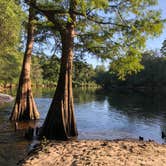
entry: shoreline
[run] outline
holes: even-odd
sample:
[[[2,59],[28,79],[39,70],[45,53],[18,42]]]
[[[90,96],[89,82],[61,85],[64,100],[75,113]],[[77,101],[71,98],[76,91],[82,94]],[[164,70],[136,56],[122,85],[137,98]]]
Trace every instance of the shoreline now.
[[[33,165],[34,166],[43,166],[47,165],[66,166],[80,166],[84,165],[95,166],[99,165],[118,166],[124,165],[131,166],[141,166],[145,165],[154,166],[158,165],[162,166],[166,165],[166,144],[160,144],[153,141],[141,141],[134,139],[120,139],[118,140],[81,140],[59,141],[49,141],[45,140],[41,142],[41,144],[35,147],[23,160],[18,163],[18,165],[27,166]]]

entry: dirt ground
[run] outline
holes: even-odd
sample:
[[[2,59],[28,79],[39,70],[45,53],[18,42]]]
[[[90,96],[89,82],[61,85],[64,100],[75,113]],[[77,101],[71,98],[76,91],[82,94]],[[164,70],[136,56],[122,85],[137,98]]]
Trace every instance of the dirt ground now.
[[[92,166],[166,166],[166,144],[158,144],[152,141],[125,140],[104,141],[96,140],[81,140],[79,141],[75,141],[59,142],[55,141],[47,144],[43,143],[32,152],[25,158],[24,162],[20,163],[20,165],[27,166],[87,166],[85,165]]]

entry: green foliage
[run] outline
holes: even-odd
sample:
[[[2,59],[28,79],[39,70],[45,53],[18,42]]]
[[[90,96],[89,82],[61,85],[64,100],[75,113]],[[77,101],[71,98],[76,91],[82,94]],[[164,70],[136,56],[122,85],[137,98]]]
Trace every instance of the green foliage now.
[[[4,84],[11,83],[16,83],[18,82],[19,74],[21,70],[21,66],[22,60],[23,55],[21,53],[17,52],[16,53],[11,55],[12,54],[7,54],[4,56],[0,56],[0,81],[1,79],[0,83]]]
[[[140,87],[141,88],[153,88],[166,85],[166,58],[164,57],[159,56],[158,53],[151,51],[149,52],[144,52],[144,53],[142,57],[141,64],[144,68],[140,72],[127,75],[125,80],[119,80],[117,76],[112,72],[111,71],[111,67],[109,72],[103,72],[99,75],[96,76],[96,79],[103,78],[100,80],[105,80],[102,82],[97,82],[99,83],[104,87],[108,88],[113,87],[123,87],[123,89],[130,88],[135,89]],[[105,76],[104,77],[104,78],[101,77]]]
[[[41,55],[43,56],[33,56],[32,61],[32,70],[31,74],[32,82],[36,84],[43,84],[41,83],[48,85],[56,85],[57,81],[58,82],[60,67],[60,60],[57,56],[53,55],[54,56],[49,57],[45,55]],[[77,60],[74,61],[73,74],[73,82],[74,86],[87,86],[91,85],[92,86],[96,86],[96,85],[93,80],[93,78],[95,75],[95,71],[92,66],[84,62]]]
[[[144,67],[140,64],[142,52],[146,45],[146,40],[150,37],[155,37],[160,35],[162,31],[163,27],[163,23],[161,20],[161,15],[160,11],[155,8],[159,0],[119,0],[121,1],[113,0],[93,0],[89,1],[81,0],[73,0],[69,1],[63,0],[37,0],[36,7],[40,11],[41,11],[46,15],[51,14],[50,20],[49,17],[46,18],[54,24],[54,33],[55,31],[59,32],[63,30],[65,31],[67,26],[68,25],[73,22],[74,23],[77,36],[77,40],[75,40],[75,51],[77,55],[83,56],[88,54],[97,56],[102,59],[109,59],[113,60],[112,67],[113,72],[117,74],[120,79],[125,79],[126,75],[138,72]],[[72,18],[76,17],[76,19]]]
[[[82,46],[83,48],[81,52],[83,54],[89,53],[87,54],[95,55],[102,59],[112,59],[112,72],[116,73],[119,79],[125,79],[126,75],[136,73],[143,69],[143,66],[140,64],[142,52],[146,45],[146,40],[150,37],[154,37],[159,36],[162,32],[163,26],[163,22],[159,20],[161,20],[161,14],[159,10],[153,10],[153,6],[157,5],[157,0],[143,0],[139,1],[131,0],[123,0],[119,2],[114,0],[109,2],[104,1],[109,4],[103,6],[99,3],[102,7],[98,11],[98,6],[94,7],[90,2],[84,1],[84,6],[86,13],[91,13],[86,15],[86,19],[80,18],[77,24],[76,31],[77,29],[79,43],[75,45],[80,51]]]
[[[106,71],[103,65],[99,66],[96,66],[94,79],[96,83],[102,87],[106,86],[106,83],[110,81],[110,75],[108,71]]]
[[[58,57],[54,55],[52,57],[42,56],[40,59],[40,65],[42,66],[43,74],[42,72],[44,83],[45,84],[53,84],[57,83],[60,69],[60,61]]]
[[[117,74],[118,78],[122,80],[124,80],[126,76],[126,75],[130,75],[135,74],[141,70],[143,69],[143,67],[140,62],[141,60],[141,56],[140,52],[135,49],[130,49],[130,53],[129,51],[126,56],[120,57],[118,59],[113,61],[110,65],[111,65],[111,69],[110,69],[112,73]]]
[[[16,52],[18,44],[19,44],[21,31],[22,25],[21,26],[24,16],[24,15],[19,5],[16,4],[15,1],[11,0],[1,0],[0,3],[0,12],[1,10],[0,17],[0,42],[1,40],[0,47],[0,56],[4,56],[7,54],[13,54]]]
[[[9,83],[16,83],[18,80],[19,75],[20,71],[20,68],[22,60],[22,54],[18,51],[18,47],[20,43],[20,42],[22,23],[24,16],[23,12],[20,7],[16,2],[17,1],[9,0],[1,0],[0,3],[0,42],[0,83],[6,84]]]
[[[92,66],[93,65],[90,65],[84,62],[77,60],[75,62],[74,60],[73,75],[73,85],[76,86],[96,86],[94,82],[93,83],[93,78],[95,75],[95,71]]]
[[[54,17],[52,17],[53,21],[51,22],[40,15],[35,23],[38,24],[36,31],[36,36],[35,40],[38,42],[47,42],[54,32],[57,45],[61,48],[60,39],[58,32],[64,30],[67,25],[72,22],[71,11],[76,16],[75,27],[76,32],[75,49],[77,56],[82,57],[87,54],[94,55],[102,59],[111,59],[111,74],[113,75],[117,74],[118,78],[123,80],[130,75],[135,74],[143,70],[143,66],[141,63],[142,50],[146,47],[146,40],[150,37],[155,37],[161,34],[163,27],[163,23],[161,20],[161,14],[159,10],[155,9],[158,1],[156,0],[123,0],[119,1],[115,0],[93,0],[89,1],[81,0],[74,0],[70,1],[62,0],[36,0],[37,9],[42,12],[39,14],[46,12],[51,16],[54,11]],[[19,64],[21,60],[16,57],[11,57],[11,62],[7,61],[9,55],[14,56],[16,53],[20,39],[21,25],[24,15],[20,7],[16,3],[16,1],[8,0],[0,0],[0,42],[1,40],[0,49],[0,56],[7,56],[1,58],[0,61],[9,68],[15,63]],[[42,57],[35,57],[32,61],[32,73],[31,75],[33,82],[42,82],[42,78],[46,82],[57,82],[60,67],[59,60],[56,56],[49,58],[44,56]],[[95,72],[91,66],[81,62],[75,62],[73,78],[74,76],[74,83],[79,84],[82,82],[86,83],[91,81],[95,74]],[[165,54],[165,41],[163,45],[162,53]],[[1,79],[12,81],[11,77],[5,78]],[[108,79],[104,73],[102,80]],[[2,70],[8,70],[1,65]],[[18,77],[16,75],[12,75],[13,79]],[[52,33],[48,33],[51,31],[52,29]],[[59,52],[59,49],[55,49]]]
[[[42,76],[43,71],[42,66],[40,64],[40,58],[37,56],[32,56],[31,71],[31,79],[33,84],[38,85],[42,85],[43,83],[43,74]]]
[[[40,143],[40,146],[43,152],[44,151],[46,153],[50,152],[49,151],[48,146],[48,144],[51,142],[45,138],[47,137],[43,137]]]
[[[143,54],[142,65],[144,66],[144,70],[143,70],[137,74],[132,76],[129,76],[126,81],[126,85],[127,84],[131,86],[139,86],[150,87],[165,86],[166,82],[166,58],[164,57],[160,57],[154,52],[147,52]]]
[[[37,56],[39,55],[33,55],[32,57],[31,70],[31,76],[32,84],[37,85],[41,85],[43,84],[52,86],[57,84],[59,76],[60,66],[60,60],[57,56],[53,55],[52,57],[49,57],[45,55]],[[21,70],[21,66],[23,54],[22,53],[18,53],[14,55],[12,55],[8,54],[8,55],[0,57],[0,83],[2,84],[6,84],[11,83],[9,84],[14,84],[18,83],[19,74]],[[95,76],[95,71],[92,66],[84,62],[80,61],[76,60],[78,61],[74,61],[73,76],[73,82],[74,86],[96,86],[95,82],[93,80],[94,74]]]

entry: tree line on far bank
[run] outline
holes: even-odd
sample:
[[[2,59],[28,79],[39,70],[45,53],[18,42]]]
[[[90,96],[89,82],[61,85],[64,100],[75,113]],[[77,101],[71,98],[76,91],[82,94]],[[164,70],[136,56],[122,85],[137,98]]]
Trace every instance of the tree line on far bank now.
[[[49,56],[43,54],[41,55],[33,55],[32,58],[31,72],[32,86],[49,87],[55,87],[57,83],[59,74],[60,66],[60,59],[57,55]],[[20,53],[16,56],[8,55],[4,57],[0,58],[3,65],[0,65],[0,86],[3,88],[14,88],[16,87],[18,83],[22,60],[22,53]],[[73,86],[76,87],[94,87],[98,86],[95,81],[95,77],[97,68],[96,69],[91,65],[81,60],[74,60],[73,71]]]
[[[164,87],[166,84],[166,67],[165,46],[165,42],[163,42],[162,50],[161,53],[154,51],[145,51],[142,57],[141,64],[143,65],[143,69],[139,72],[135,74],[127,75],[125,79],[119,79],[116,72],[111,68],[111,62],[107,71],[104,65],[99,65],[95,68],[91,65],[83,61],[79,60],[74,60],[73,75],[73,87],[94,87],[99,86],[106,89],[122,89],[126,90],[132,89],[134,90],[155,89],[159,87]],[[31,77],[33,86],[48,87],[55,87],[57,83],[60,67],[60,58],[55,55],[49,57],[43,54],[40,56],[36,55],[32,56]],[[12,56],[4,57],[3,65],[0,66],[0,70],[1,86],[4,87],[16,86],[18,82],[19,75],[22,56],[21,53],[16,56]],[[16,67],[10,67],[14,65]]]
[[[47,87],[53,87],[57,85],[59,75],[60,67],[60,59],[58,56],[54,55],[50,57],[45,55],[41,55],[43,56],[33,56],[32,59],[32,68],[31,75],[32,81],[34,85],[43,85]],[[73,65],[73,86],[76,87],[83,87],[81,86],[90,87],[96,87],[97,85],[94,78],[96,73],[96,69],[91,65],[81,60],[74,60]]]
[[[145,51],[143,54],[141,62],[143,69],[139,72],[135,74],[130,74],[126,75],[125,79],[119,79],[116,73],[112,70],[112,66],[111,63],[108,71],[102,70],[97,74],[95,79],[97,84],[101,85],[103,88],[108,89],[113,89],[117,90],[117,89],[125,91],[133,90],[140,91],[146,91],[159,90],[162,86],[162,88],[166,86],[166,61],[165,52],[166,46],[164,41],[162,46],[161,53],[156,51]]]
[[[141,64],[143,65],[143,69],[139,72],[126,75],[125,79],[120,79],[117,74],[112,67],[110,62],[108,71],[104,65],[97,65],[95,68],[91,65],[81,60],[74,60],[73,75],[73,87],[101,87],[105,89],[119,89],[127,91],[131,89],[132,90],[151,90],[156,89],[161,87],[165,87],[166,83],[166,40],[165,40],[161,49],[161,52],[153,51],[154,50],[145,51],[142,56]],[[43,54],[41,55],[33,55],[32,57],[31,72],[32,86],[49,87],[55,87],[57,84],[59,74],[60,66],[60,59],[57,55],[49,56]],[[17,55],[7,55],[0,58],[1,62],[0,69],[0,88],[9,88],[16,87],[18,83],[19,75],[21,67],[22,59],[22,53],[17,51]]]

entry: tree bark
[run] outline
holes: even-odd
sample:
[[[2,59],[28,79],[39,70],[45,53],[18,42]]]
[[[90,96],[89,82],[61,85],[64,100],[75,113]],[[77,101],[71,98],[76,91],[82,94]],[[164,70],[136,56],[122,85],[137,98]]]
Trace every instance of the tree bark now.
[[[58,83],[54,96],[53,100],[47,115],[45,122],[44,122],[42,131],[41,136],[44,136],[49,139],[61,139],[65,140],[78,135],[76,127],[76,123],[74,115],[73,93],[72,86],[72,76],[73,56],[73,49],[74,29],[74,25],[70,24],[68,24],[65,30],[60,32],[61,35],[62,47],[61,67],[60,72]]]
[[[39,113],[36,106],[33,96],[31,88],[30,69],[31,62],[31,58],[34,40],[34,32],[35,28],[33,22],[35,18],[35,13],[34,9],[30,7],[29,10],[28,30],[28,31],[26,48],[24,56],[22,69],[19,81],[19,83],[16,96],[16,100],[10,117],[10,120],[17,121],[37,119],[39,119]]]

